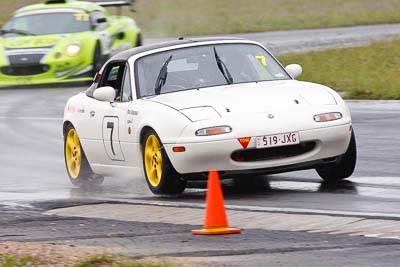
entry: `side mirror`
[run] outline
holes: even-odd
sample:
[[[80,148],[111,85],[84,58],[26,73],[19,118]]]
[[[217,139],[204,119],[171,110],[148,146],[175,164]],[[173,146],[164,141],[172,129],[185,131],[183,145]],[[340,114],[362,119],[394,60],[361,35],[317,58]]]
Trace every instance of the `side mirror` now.
[[[291,76],[295,79],[295,78],[299,77],[302,73],[302,67],[298,64],[290,64],[285,67],[285,69],[290,75]]]
[[[100,18],[99,17],[96,21],[96,24],[106,23],[107,21],[108,20],[104,17]]]
[[[93,94],[93,97],[97,100],[107,102],[113,102],[116,94],[114,88],[109,86],[104,86],[106,87],[101,87],[96,89]]]

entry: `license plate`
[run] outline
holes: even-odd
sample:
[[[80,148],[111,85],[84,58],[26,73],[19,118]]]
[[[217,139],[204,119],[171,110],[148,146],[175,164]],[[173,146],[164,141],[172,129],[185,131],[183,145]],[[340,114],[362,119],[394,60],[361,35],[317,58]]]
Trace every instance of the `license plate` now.
[[[262,136],[256,137],[256,148],[263,148],[274,147],[291,145],[298,144],[300,143],[299,136],[298,132],[292,132],[290,133],[285,133],[273,135]]]
[[[22,77],[17,79],[17,83],[24,85],[28,85],[31,84],[32,80],[32,78],[28,77]]]

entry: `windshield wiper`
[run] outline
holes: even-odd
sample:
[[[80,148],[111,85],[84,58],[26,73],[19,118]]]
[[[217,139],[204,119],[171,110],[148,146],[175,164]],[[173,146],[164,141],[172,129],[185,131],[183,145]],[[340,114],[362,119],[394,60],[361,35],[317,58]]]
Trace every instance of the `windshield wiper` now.
[[[168,65],[171,60],[173,56],[172,54],[165,62],[161,68],[155,84],[155,94],[158,95],[161,93],[161,89],[164,85],[166,81],[168,73]]]
[[[0,29],[0,34],[3,35],[3,34],[12,33],[24,35],[37,35],[35,34],[24,30],[14,29],[7,29],[9,30],[2,29],[1,31]]]
[[[223,61],[220,58],[216,50],[215,45],[213,48],[215,57],[217,64],[218,67],[220,71],[226,80],[228,84],[232,84],[233,83],[233,79],[227,67]]]

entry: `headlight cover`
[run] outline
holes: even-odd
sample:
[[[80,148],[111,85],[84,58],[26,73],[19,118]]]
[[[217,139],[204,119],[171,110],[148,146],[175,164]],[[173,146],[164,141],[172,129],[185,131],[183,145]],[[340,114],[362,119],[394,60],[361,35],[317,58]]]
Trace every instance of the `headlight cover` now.
[[[326,113],[314,115],[314,121],[317,122],[324,122],[337,120],[342,118],[344,116],[339,112],[333,112],[329,113]]]
[[[68,45],[65,52],[67,56],[72,57],[73,57],[77,56],[80,52],[81,48],[79,44],[80,43],[74,42],[76,43],[72,43]]]
[[[229,126],[215,126],[213,127],[203,128],[196,131],[195,134],[197,136],[206,136],[215,135],[224,134],[232,132],[232,128]]]

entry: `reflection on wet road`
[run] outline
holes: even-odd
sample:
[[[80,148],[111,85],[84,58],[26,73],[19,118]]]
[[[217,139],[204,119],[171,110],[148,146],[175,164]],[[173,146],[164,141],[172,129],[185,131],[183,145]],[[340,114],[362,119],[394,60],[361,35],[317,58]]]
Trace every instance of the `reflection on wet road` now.
[[[149,191],[141,173],[134,173],[131,178],[108,178],[102,187],[90,190],[75,188],[70,184],[64,167],[62,133],[62,114],[66,99],[85,88],[81,88],[51,89],[0,90],[0,138],[1,142],[0,167],[0,203],[31,203],[35,201],[62,199],[70,200],[86,198],[107,199],[137,199],[157,201],[171,201],[185,203],[204,203],[205,183],[193,182],[181,197],[155,197]],[[313,170],[269,176],[254,181],[254,185],[245,185],[239,181],[227,180],[223,182],[227,205],[298,208],[350,211],[400,213],[400,176],[399,172],[400,152],[397,145],[400,143],[399,124],[400,101],[353,101],[348,104],[352,112],[358,145],[359,159],[356,172],[350,180],[333,187],[322,182]]]

